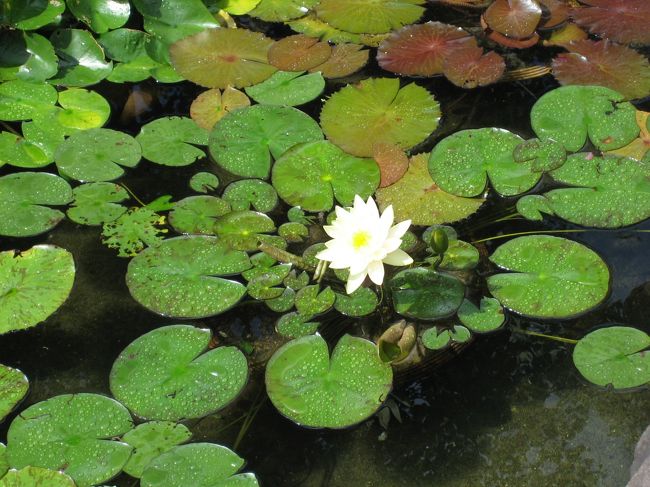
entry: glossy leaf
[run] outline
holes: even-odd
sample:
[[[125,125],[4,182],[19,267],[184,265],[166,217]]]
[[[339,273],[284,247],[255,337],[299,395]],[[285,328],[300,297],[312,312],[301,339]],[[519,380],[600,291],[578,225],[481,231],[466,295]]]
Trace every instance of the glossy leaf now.
[[[37,83],[42,82],[55,75],[58,69],[58,60],[53,47],[47,39],[39,34],[19,31],[3,31],[0,35],[0,43],[3,47],[0,57],[0,80],[18,79],[24,81]]]
[[[644,0],[581,0],[582,6],[571,10],[571,17],[578,25],[588,28],[591,33],[599,36],[608,38],[618,42],[646,44],[650,43],[650,33],[647,28],[650,21],[650,5]]]
[[[266,215],[262,213],[251,211],[234,211],[217,219],[214,226],[214,231],[224,243],[233,249],[251,251],[257,249],[260,242],[264,241],[275,246],[287,247],[281,237],[265,235],[275,231],[275,225],[272,219]]]
[[[56,113],[57,120],[61,125],[67,129],[76,129],[83,130],[102,127],[110,117],[110,106],[107,100],[97,92],[78,88],[72,88],[59,92],[58,103],[63,108]]]
[[[269,62],[278,69],[286,71],[305,71],[321,64],[328,60],[331,55],[331,46],[326,42],[320,42],[316,39],[300,34],[286,37],[274,43],[269,50],[268,55]]]
[[[458,318],[463,325],[473,332],[484,333],[499,329],[505,322],[504,310],[498,300],[493,298],[483,297],[480,302],[480,308],[468,300],[465,299],[458,310]]]
[[[0,120],[13,121],[30,120],[34,118],[48,113],[54,110],[54,105],[57,100],[57,93],[55,88],[47,84],[39,83],[32,83],[20,80],[12,80],[0,84]]]
[[[208,144],[208,131],[198,126],[193,120],[183,117],[166,117],[152,121],[142,127],[136,139],[142,147],[142,156],[152,162],[167,166],[186,166],[205,156],[204,151],[195,145],[204,146]]]
[[[463,326],[457,325],[454,328],[441,330],[438,334],[439,330],[435,327],[429,328],[422,334],[421,339],[423,345],[430,350],[441,350],[445,348],[453,342],[460,343],[467,342],[471,337],[471,332]]]
[[[202,193],[207,193],[213,191],[218,188],[220,183],[218,176],[212,173],[208,172],[199,172],[192,176],[189,183],[191,189],[197,192]]]
[[[345,77],[353,74],[360,70],[367,64],[369,57],[369,50],[363,49],[362,45],[345,43],[332,46],[331,56],[325,62],[310,69],[309,72],[321,72],[322,76],[328,79]]]
[[[292,72],[278,71],[268,79],[259,84],[246,88],[246,93],[257,102],[262,104],[275,105],[295,106],[304,104],[318,97],[325,87],[325,81],[322,75],[318,72],[305,75],[301,72]]]
[[[251,16],[270,22],[283,22],[304,16],[308,10],[315,6],[319,0],[261,0],[253,11],[249,12]]]
[[[27,378],[20,370],[0,364],[0,422],[2,422],[8,414],[12,412],[17,405],[21,402],[27,393],[29,388],[29,383]],[[6,300],[2,299],[0,303]],[[3,474],[0,470],[0,476]]]
[[[377,295],[370,288],[364,287],[360,287],[349,295],[345,294],[336,293],[336,300],[334,304],[335,309],[340,313],[346,316],[359,317],[368,315],[376,309],[379,303]]]
[[[223,199],[229,203],[233,211],[254,210],[264,213],[269,213],[277,206],[278,200],[278,196],[273,186],[263,181],[254,179],[247,179],[236,181],[227,186],[222,195]]]
[[[87,86],[95,84],[108,76],[112,70],[112,62],[107,62],[101,47],[89,32],[81,29],[57,29],[50,37],[50,41],[54,47],[59,60],[58,73],[49,82],[57,85],[74,86]]]
[[[130,4],[128,0],[67,0],[66,3],[68,7],[77,19],[87,24],[95,33],[103,33],[121,27],[128,21],[130,14]]]
[[[529,37],[534,33],[542,17],[542,10],[538,2],[534,0],[495,0],[483,14],[483,18],[490,28],[506,36],[518,39]]]
[[[531,170],[534,172],[545,172],[553,170],[561,166],[566,160],[566,151],[560,142],[550,139],[541,140],[539,139],[530,139],[519,144],[515,149],[513,153],[513,157],[516,162],[524,162],[531,161]]]

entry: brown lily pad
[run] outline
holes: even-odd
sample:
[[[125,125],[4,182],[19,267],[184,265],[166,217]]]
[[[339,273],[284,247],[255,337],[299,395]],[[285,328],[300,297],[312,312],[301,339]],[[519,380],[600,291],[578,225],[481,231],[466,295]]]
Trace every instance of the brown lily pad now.
[[[518,39],[529,38],[535,31],[542,17],[542,10],[538,3],[534,0],[495,0],[483,14],[483,19],[490,29],[508,37]]]
[[[478,86],[484,86],[495,82],[501,78],[505,70],[505,61],[500,55],[492,51],[484,54],[482,48],[478,47],[472,47],[457,51],[444,62],[444,75],[454,84],[463,88],[474,88]]]
[[[218,121],[231,111],[243,107],[250,106],[250,100],[246,94],[232,87],[227,87],[222,91],[216,88],[205,91],[196,97],[190,107],[190,116],[199,126],[207,130],[211,130]]]
[[[538,27],[540,29],[553,29],[558,27],[562,24],[567,21],[569,14],[569,6],[564,0],[537,0],[542,9],[542,17]]]
[[[650,3],[646,0],[581,0],[583,7],[571,9],[570,15],[578,25],[586,28],[593,34],[623,43],[631,43],[650,44]]]
[[[409,159],[405,152],[399,147],[395,145],[379,142],[373,148],[373,157],[380,169],[381,178],[379,186],[381,188],[389,186],[398,181],[405,173],[409,166]]]
[[[282,71],[305,71],[322,64],[328,60],[332,54],[332,50],[329,44],[307,36],[302,34],[298,34],[281,39],[274,44],[269,51],[268,59],[271,64]]]
[[[353,44],[340,44],[332,47],[330,58],[323,63],[310,69],[309,72],[320,72],[326,79],[339,78],[348,76],[360,70],[367,64],[369,57],[369,52],[363,45]]]

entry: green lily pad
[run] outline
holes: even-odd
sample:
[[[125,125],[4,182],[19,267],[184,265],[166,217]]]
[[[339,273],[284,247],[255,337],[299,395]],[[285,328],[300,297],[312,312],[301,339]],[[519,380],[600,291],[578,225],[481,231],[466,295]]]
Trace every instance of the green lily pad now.
[[[274,188],[269,184],[261,180],[249,179],[234,182],[227,186],[222,196],[224,200],[230,203],[233,211],[240,211],[253,209],[260,212],[265,213],[271,212],[277,205],[278,201],[278,195]]]
[[[308,315],[303,315],[297,312],[293,312],[282,315],[278,320],[276,324],[276,331],[281,335],[288,338],[294,339],[309,335],[313,335],[318,329],[321,323],[309,321],[313,318]]]
[[[429,225],[459,221],[476,212],[485,202],[485,198],[465,198],[445,192],[435,184],[428,171],[428,154],[424,153],[411,158],[408,170],[400,180],[390,186],[378,189],[376,193],[377,203],[382,211],[391,204],[394,210],[396,221],[401,221],[410,219],[413,225]]]
[[[135,167],[141,159],[141,151],[140,144],[128,134],[110,129],[96,128],[75,133],[63,142],[59,147],[55,155],[55,160],[59,173],[73,179],[86,182],[109,181],[121,177],[124,173],[122,167]]]
[[[256,250],[261,241],[267,241],[268,243],[277,242],[279,237],[264,235],[275,231],[275,225],[272,219],[265,214],[251,211],[234,211],[223,216],[217,219],[214,226],[214,231],[219,237],[224,242],[236,250]]]
[[[19,237],[34,236],[48,231],[57,225],[65,216],[61,211],[49,208],[43,205],[64,205],[70,202],[73,196],[71,187],[65,180],[53,174],[29,172],[24,172],[6,175],[0,178],[0,235]]]
[[[513,152],[513,157],[516,162],[524,162],[531,161],[531,171],[536,172],[545,172],[550,171],[559,167],[566,161],[566,150],[562,144],[552,139],[531,139],[523,142],[518,145]]]
[[[284,285],[287,287],[297,291],[308,285],[310,280],[309,274],[305,272],[297,272],[296,270],[292,270],[289,274],[284,281]]]
[[[77,486],[82,487],[94,485],[107,481],[120,472],[131,454],[132,449],[129,445],[110,439],[120,436],[133,428],[133,422],[127,409],[115,400],[95,394],[74,394],[59,395],[29,407],[12,421],[8,432],[7,454],[12,468],[32,466],[61,470],[74,479]]]
[[[247,14],[257,6],[260,2],[260,0],[213,0],[207,4],[211,11],[222,9],[233,15],[243,15]]]
[[[189,183],[190,188],[197,192],[202,193],[207,193],[216,190],[219,186],[220,182],[218,176],[212,173],[206,172],[199,172],[192,176]]]
[[[29,383],[27,377],[19,370],[0,364],[0,422],[20,403],[27,393],[29,388]],[[0,303],[5,300],[0,299]]]
[[[156,329],[138,338],[124,349],[114,363],[110,376],[110,386],[112,394],[140,418],[170,421],[178,421],[193,418],[200,418],[222,409],[237,396],[248,380],[248,365],[243,353],[234,347],[221,347],[209,350],[212,333],[209,329],[201,329],[188,325],[172,325]]]
[[[75,272],[73,257],[67,250],[55,246],[39,245],[25,251],[8,251],[0,252],[0,334],[15,330],[25,329],[34,326],[43,321],[59,308],[66,299],[72,288]]]
[[[328,287],[321,290],[320,285],[310,285],[302,288],[298,291],[295,300],[295,305],[298,312],[303,315],[308,316],[315,316],[324,313],[330,309],[334,304],[336,297],[335,293]]]
[[[422,334],[421,339],[423,345],[430,350],[440,350],[445,348],[453,342],[460,343],[467,342],[471,337],[471,332],[463,326],[457,325],[452,329],[445,329],[439,332],[436,327],[429,328]]]
[[[20,31],[5,31],[0,34],[0,43],[3,47],[3,52],[0,52],[0,79],[5,80],[17,79],[28,82],[41,83],[55,75],[58,69],[58,60],[53,47],[47,39],[39,34]]]
[[[305,72],[295,72],[279,71],[263,82],[245,89],[246,93],[254,100],[261,104],[276,105],[295,106],[304,104],[316,98],[321,94],[325,87],[325,81],[320,72],[303,75]]]
[[[540,139],[548,138],[563,144],[567,151],[575,152],[581,149],[588,139],[600,150],[610,150],[620,148],[634,140],[639,135],[639,128],[636,122],[635,107],[620,94],[608,88],[596,86],[564,86],[548,92],[538,100],[532,108],[530,116],[533,129]]]
[[[311,427],[343,428],[364,420],[377,411],[390,391],[392,384],[392,368],[380,360],[375,344],[364,339],[345,335],[339,340],[330,358],[327,343],[318,335],[310,335],[289,342],[277,350],[267,364],[265,380],[268,394],[275,407],[284,415],[300,425]]]
[[[334,27],[352,33],[367,33],[376,34],[387,33],[409,24],[415,23],[423,14],[426,8],[422,7],[426,0],[323,0],[314,8],[318,17]]]
[[[592,309],[603,301],[608,293],[610,273],[606,264],[596,253],[581,244],[562,238],[551,236],[536,235],[516,238],[502,245],[490,256],[490,260],[499,267],[513,272],[493,275],[487,278],[488,287],[493,296],[499,300],[503,306],[521,315],[537,318],[552,318],[561,319],[573,317]]]
[[[118,249],[118,257],[131,257],[136,255],[146,247],[154,247],[160,244],[163,239],[162,235],[168,231],[162,227],[166,220],[148,207],[136,207],[128,210],[115,220],[104,223],[102,231],[102,243],[108,247]]]
[[[554,213],[564,219],[582,225],[603,228],[616,228],[633,224],[644,220],[650,217],[650,164],[644,161],[608,155],[601,157],[580,153],[569,156],[563,166],[550,173],[553,180],[565,186],[548,192],[544,194],[546,206],[539,201],[542,211],[549,209],[548,213]]]
[[[103,49],[89,32],[81,29],[58,29],[51,34],[50,40],[59,58],[58,74],[48,82],[56,85],[75,86],[86,86],[98,83],[109,75],[112,70],[112,63],[105,60]]]
[[[0,443],[0,479],[2,479],[3,478],[10,467],[8,460],[6,456],[6,447],[4,444]]]
[[[544,212],[546,214],[553,215],[554,213],[549,204],[548,200],[543,195],[526,195],[517,200],[516,207],[518,213],[525,218],[534,221],[542,221]]]
[[[12,80],[0,84],[0,120],[13,121],[29,120],[52,111],[56,102],[58,97],[56,89],[48,84],[40,83],[32,83],[20,80]]]
[[[106,122],[110,115],[110,106],[107,100],[102,96],[96,92],[78,88],[71,88],[59,93],[58,98],[58,103],[63,109],[57,112],[57,120],[63,127],[68,128],[83,130],[102,127]]]
[[[85,225],[100,225],[106,222],[114,221],[127,211],[127,207],[117,204],[130,198],[128,191],[118,184],[103,182],[95,183],[83,184],[73,189],[74,200],[71,206],[67,211],[68,218],[77,223]]]
[[[100,35],[98,41],[104,50],[107,57],[113,60],[125,63],[133,61],[146,54],[145,46],[147,35],[145,32],[139,30],[126,28],[118,28],[107,32]]]
[[[483,333],[493,331],[501,327],[505,322],[505,316],[503,308],[497,299],[485,297],[480,300],[480,308],[475,305],[469,300],[464,300],[458,311],[458,320],[469,329],[474,332]]]
[[[443,259],[439,267],[444,270],[465,270],[474,269],[478,264],[480,256],[478,249],[471,244],[460,240],[454,240],[450,242],[448,247],[444,254]]]
[[[284,289],[276,286],[281,285],[289,273],[292,267],[289,263],[275,266],[269,268],[257,267],[244,272],[243,276],[249,281],[248,286],[248,294],[255,299],[262,300],[272,299],[280,297],[283,293]]]
[[[302,223],[292,222],[288,222],[281,225],[278,229],[278,235],[284,239],[288,242],[297,243],[304,241],[309,235],[309,228]]]
[[[10,0],[4,4],[10,8],[0,10],[0,23],[5,23],[10,24],[19,29],[24,30],[35,30],[53,22],[65,11],[65,3],[58,0],[40,0],[34,1]]]
[[[186,166],[205,156],[204,151],[194,146],[204,146],[208,144],[209,132],[200,127],[190,118],[180,117],[165,117],[153,121],[143,126],[136,139],[142,147],[142,156],[152,162],[167,166]]]
[[[325,103],[321,112],[321,124],[326,137],[347,152],[357,156],[372,157],[375,144],[382,143],[396,146],[406,150],[422,142],[437,128],[440,117],[439,102],[424,88],[412,83],[400,88],[400,80],[396,78],[370,78],[353,85],[348,85],[331,96]]]
[[[255,487],[259,485],[254,474],[250,473],[236,473],[244,466],[244,460],[227,448],[219,445],[207,443],[195,443],[178,446],[154,459],[146,468],[141,479],[141,487],[229,486],[246,487]]]
[[[231,250],[217,238],[204,236],[168,238],[157,247],[151,247],[138,254],[129,264],[126,279],[129,290],[136,301],[152,311],[165,316],[184,318],[200,318],[220,314],[233,306],[245,295],[246,287],[241,283],[225,279],[221,276],[237,274],[251,267],[250,260],[245,252]]]
[[[488,178],[496,191],[503,196],[513,196],[527,191],[536,185],[542,175],[531,171],[532,162],[516,163],[513,157],[513,152],[523,139],[507,130],[492,128],[482,128],[461,131],[445,138],[434,147],[429,160],[429,170],[433,179],[443,190],[458,196],[471,197],[479,195],[484,192]]]
[[[127,463],[124,467],[124,472],[135,478],[140,478],[144,470],[153,459],[179,445],[188,442],[192,435],[190,430],[184,425],[166,421],[153,421],[138,425],[132,430],[126,433],[122,438],[123,441],[133,447],[133,452]]]
[[[453,315],[457,311],[463,300],[465,291],[465,286],[459,279],[453,276],[420,267],[420,268],[405,269],[396,274],[390,281],[390,287],[393,301],[396,312],[409,318],[432,321]]]
[[[650,382],[650,355],[648,351],[650,344],[650,336],[638,329],[620,326],[599,329],[588,334],[578,341],[573,352],[573,362],[583,376],[592,383],[602,386],[611,386],[617,389],[636,387],[644,385]]]
[[[67,0],[66,3],[68,7],[77,19],[87,24],[95,33],[103,33],[121,27],[128,21],[130,14],[130,4],[128,0]]]
[[[365,287],[360,287],[352,293],[348,295],[344,294],[336,293],[336,299],[334,306],[337,311],[346,316],[357,317],[365,316],[375,311],[379,303],[376,293],[369,288]]]
[[[212,156],[220,166],[237,176],[266,179],[270,171],[272,158],[277,159],[290,148],[300,143],[322,140],[323,136],[319,126],[312,118],[297,109],[288,107],[258,105],[240,109],[228,114],[216,124],[210,137],[209,149]]]
[[[199,33],[183,39],[172,45],[170,49],[171,61],[175,70],[188,80],[205,87],[223,89],[229,86],[239,88],[259,83],[270,77],[277,69],[268,63],[268,51],[274,41],[261,33],[243,29],[208,29]]]
[[[295,303],[295,297],[296,293],[294,289],[288,288],[284,288],[282,294],[275,298],[264,301],[268,308],[278,313],[284,313],[288,311],[294,307]]]
[[[319,0],[261,0],[258,4],[255,9],[250,12],[251,16],[270,22],[283,22],[304,16],[311,8],[318,4]]]
[[[0,132],[0,166],[7,164],[17,167],[28,168],[38,168],[43,167],[53,162],[53,154],[44,150],[43,146],[37,142],[32,141],[10,132]],[[64,141],[62,136],[60,142]]]
[[[342,206],[350,206],[356,194],[364,199],[373,194],[379,185],[380,171],[375,161],[371,159],[363,159],[347,154],[329,141],[319,141],[299,145],[286,152],[273,166],[272,181],[280,197],[290,205],[299,206],[308,211],[327,211],[333,207],[335,198]]]
[[[168,218],[171,226],[179,233],[194,234],[200,234],[215,235],[214,227],[216,219],[230,212],[231,208],[229,203],[220,198],[205,195],[187,197],[176,203]]]
[[[53,487],[77,487],[72,478],[62,472],[38,467],[27,466],[19,470],[11,470],[4,477],[0,479],[0,487],[38,487],[42,486]]]

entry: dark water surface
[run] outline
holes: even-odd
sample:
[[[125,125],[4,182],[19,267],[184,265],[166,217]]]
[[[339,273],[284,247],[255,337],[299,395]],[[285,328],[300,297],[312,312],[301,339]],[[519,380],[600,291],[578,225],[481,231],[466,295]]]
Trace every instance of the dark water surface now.
[[[195,434],[193,441],[214,441],[233,448],[248,461],[246,470],[255,471],[264,487],[371,487],[560,486],[622,486],[627,482],[635,441],[650,421],[650,391],[620,393],[601,389],[584,382],[572,365],[570,345],[506,331],[478,338],[461,356],[434,371],[424,371],[395,389],[391,400],[399,406],[401,423],[393,418],[385,431],[375,418],[342,432],[301,429],[279,415],[264,397],[260,365],[253,363],[252,379],[241,398],[218,415],[189,423]],[[31,239],[0,241],[0,249],[27,248],[37,243],[57,244],[73,252],[78,270],[70,299],[44,323],[33,329],[0,337],[0,363],[22,369],[31,381],[31,393],[21,408],[61,393],[90,392],[109,394],[108,375],[116,355],[135,338],[161,325],[179,322],[159,317],[145,310],[130,297],[124,281],[128,262],[100,244],[100,229],[65,222],[47,235]],[[562,235],[588,245],[602,255],[613,271],[612,293],[599,309],[579,319],[562,322],[538,323],[509,318],[513,326],[576,339],[601,324],[620,323],[650,331],[648,311],[650,303],[650,232],[650,223],[616,231],[583,231]],[[421,150],[429,150],[435,141],[459,129],[492,126],[504,127],[528,138],[531,134],[528,118],[530,108],[539,96],[556,85],[548,79],[491,87],[469,92],[454,88],[442,79],[421,81],[441,101],[444,118],[440,128]],[[242,306],[221,316],[192,323],[212,328],[222,342],[237,344],[257,340],[253,362],[260,361],[277,346],[273,334],[274,316],[265,313],[261,305]],[[177,200],[191,193],[186,182],[197,171],[217,169],[207,160],[179,170],[142,162],[125,181],[145,201],[170,192]],[[166,114],[187,114],[190,100],[199,89],[184,84],[179,87],[142,84],[159,101],[140,120],[118,119],[128,91],[100,86],[99,91],[111,96],[114,114],[111,127],[135,132],[140,124]],[[513,199],[491,203],[459,227],[461,238],[471,240],[517,231],[578,228],[557,220],[538,224],[516,221],[504,225],[489,222],[512,211]],[[246,432],[241,430],[242,417],[255,409],[259,412]],[[138,485],[125,476],[110,483],[121,486]],[[505,240],[489,241],[484,249],[490,252]],[[4,439],[9,420],[0,426]]]

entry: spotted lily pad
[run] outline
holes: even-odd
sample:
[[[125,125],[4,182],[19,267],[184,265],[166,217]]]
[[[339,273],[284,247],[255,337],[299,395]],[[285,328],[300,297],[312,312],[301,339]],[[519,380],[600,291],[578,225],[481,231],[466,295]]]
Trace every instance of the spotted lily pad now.
[[[81,87],[96,84],[109,75],[112,70],[112,62],[105,60],[104,52],[92,35],[88,31],[79,29],[58,29],[49,37],[59,59],[59,69],[57,75],[49,83],[60,85]]]
[[[278,235],[280,236],[289,242],[301,242],[305,240],[309,235],[309,228],[302,223],[292,222],[288,222],[281,225],[278,229]]]
[[[322,75],[317,72],[305,75],[299,71],[295,72],[279,71],[266,80],[259,84],[246,88],[246,93],[253,99],[259,103],[263,104],[276,105],[295,106],[304,104],[318,97],[325,87],[325,81]]]
[[[95,183],[83,184],[73,189],[74,200],[71,206],[67,211],[68,218],[77,223],[87,225],[100,225],[106,222],[114,221],[127,211],[127,207],[118,204],[130,198],[128,191],[118,184],[103,182]]]
[[[253,11],[249,12],[251,16],[270,22],[283,22],[304,16],[309,9],[315,6],[319,0],[261,0]]]
[[[262,300],[274,299],[279,297],[283,294],[284,289],[277,286],[281,285],[291,270],[291,264],[284,264],[274,266],[270,268],[263,268],[257,267],[249,270],[243,273],[244,277],[249,280],[248,287],[248,294],[255,299]]]
[[[573,352],[573,361],[580,372],[588,381],[601,386],[611,386],[617,389],[636,387],[650,383],[650,355],[648,351],[650,344],[650,336],[638,329],[620,326],[614,326],[596,330],[588,334],[578,341]]]
[[[481,86],[485,86],[496,82],[503,76],[506,66],[504,58],[499,54],[493,51],[485,53],[481,47],[469,47],[455,50],[452,55],[445,58],[443,64],[443,72],[447,79],[457,86],[468,89],[472,89]]]
[[[360,287],[349,295],[345,294],[336,293],[336,299],[334,306],[337,311],[346,316],[357,317],[365,316],[375,311],[379,303],[376,293],[369,288],[365,287]]]
[[[274,42],[262,34],[245,29],[207,29],[192,36],[184,38],[171,46],[170,51],[172,64],[177,72],[190,81],[209,88],[219,88],[223,89],[229,86],[239,88],[259,83],[271,76],[277,69],[268,63],[268,50]]]
[[[212,156],[221,167],[238,176],[267,179],[270,171],[272,158],[278,158],[296,144],[320,140],[324,137],[319,126],[312,118],[295,108],[287,107],[257,105],[232,112],[218,122],[210,136],[209,148]]]
[[[386,33],[399,28],[405,25],[415,23],[426,10],[421,6],[425,0],[322,0],[315,8],[318,17],[335,27],[342,30],[354,33]]]
[[[194,443],[178,446],[154,459],[146,468],[141,479],[141,487],[161,487],[216,486],[258,487],[258,483],[254,473],[236,473],[244,466],[244,460],[226,447],[209,443]]]
[[[165,316],[191,318],[198,318],[220,314],[233,306],[245,295],[246,289],[243,284],[221,277],[240,273],[252,266],[245,252],[231,250],[215,237],[200,236],[168,238],[159,247],[151,247],[138,254],[129,264],[126,279],[127,285],[134,299],[152,311]]]
[[[471,244],[460,240],[454,240],[449,243],[447,250],[444,253],[442,261],[440,263],[440,269],[447,270],[465,270],[474,269],[478,264],[480,256],[478,249]]]
[[[496,191],[505,196],[512,196],[527,191],[537,184],[542,175],[532,172],[530,163],[516,163],[513,158],[513,150],[523,141],[520,137],[504,129],[482,128],[461,131],[445,138],[434,147],[429,160],[429,170],[433,179],[443,190],[458,196],[470,197],[480,195],[485,189],[488,178]]]
[[[321,124],[326,137],[347,152],[357,156],[372,156],[375,144],[382,142],[408,149],[423,141],[437,128],[440,117],[439,104],[427,90],[413,83],[400,88],[400,81],[396,78],[371,78],[362,81],[355,85],[348,85],[331,96],[324,105],[321,114]]]
[[[211,130],[218,121],[228,113],[239,108],[250,106],[250,99],[243,92],[231,87],[226,87],[223,91],[215,88],[202,92],[192,103],[190,107],[190,116],[199,126],[207,130]]]
[[[445,192],[434,182],[429,173],[427,163],[430,155],[423,153],[411,158],[408,170],[402,178],[394,184],[385,188],[378,189],[376,193],[378,205],[383,210],[392,204],[395,214],[396,221],[411,220],[413,225],[429,225],[459,221],[476,212],[485,202],[485,198],[465,198]]]
[[[335,78],[340,78],[352,75],[361,69],[367,64],[369,57],[369,51],[358,44],[347,44],[339,44],[332,47],[331,56],[323,63],[309,69],[310,72],[320,72],[324,78],[328,79]]]
[[[176,203],[168,218],[170,224],[178,233],[215,235],[214,227],[217,218],[230,212],[231,208],[229,203],[220,198],[211,196],[204,195],[202,196],[192,196],[184,199]]]
[[[374,193],[380,182],[380,171],[375,161],[371,159],[363,159],[349,155],[328,141],[319,141],[298,145],[286,152],[273,166],[272,181],[280,197],[290,205],[299,206],[308,211],[327,211],[333,207],[335,199],[344,206],[351,205],[356,194],[365,199]]]
[[[223,194],[223,199],[230,203],[233,211],[237,211],[254,209],[260,212],[267,213],[271,211],[277,206],[278,200],[277,193],[273,187],[264,181],[252,179],[247,179],[236,181],[227,186]]]
[[[328,43],[302,34],[298,34],[283,38],[275,43],[269,50],[269,62],[277,68],[284,71],[305,71],[321,64],[328,60],[331,55],[331,48]]]
[[[189,183],[191,189],[197,192],[202,193],[207,193],[213,191],[219,187],[220,182],[218,176],[212,173],[206,172],[199,172],[192,176]]]
[[[331,308],[334,304],[336,297],[335,293],[328,287],[321,290],[320,285],[310,285],[300,289],[297,293],[295,299],[295,305],[298,312],[303,315],[308,316],[315,316],[324,313]]]
[[[136,139],[142,147],[142,156],[152,162],[168,166],[186,166],[205,156],[204,151],[195,145],[204,146],[208,144],[208,131],[198,126],[193,120],[183,117],[164,117],[143,125]]]
[[[571,16],[577,24],[588,29],[593,34],[620,42],[646,44],[650,43],[650,33],[646,27],[650,21],[650,5],[644,0],[585,0],[581,2],[580,8],[571,9]]]
[[[320,335],[309,335],[289,342],[278,349],[268,363],[266,370],[266,383],[268,395],[276,408],[284,415],[299,425],[322,428],[342,428],[362,421],[374,413],[381,405],[390,391],[392,383],[392,368],[380,360],[376,346],[367,340],[346,335],[339,340],[330,359],[327,344]]]
[[[277,241],[282,238],[265,235],[275,231],[275,225],[272,219],[266,215],[262,213],[251,211],[234,211],[216,219],[214,227],[214,231],[224,243],[237,250],[245,250],[249,251],[257,249],[261,241],[266,241],[269,243],[275,243],[285,247]]]
[[[122,167],[135,167],[141,159],[141,151],[140,144],[132,137],[126,133],[108,129],[98,128],[78,132],[69,137],[59,147],[55,155],[55,159],[59,173],[70,178],[85,182],[106,181],[117,179],[125,173]]]
[[[27,378],[20,370],[0,364],[0,422],[20,403],[27,393],[29,387],[29,383]],[[0,304],[4,300],[0,297]]]
[[[62,471],[74,479],[76,486],[83,487],[100,484],[117,475],[122,469],[131,454],[132,448],[127,444],[111,439],[120,436],[133,428],[132,419],[127,409],[115,400],[95,394],[82,393],[59,395],[29,407],[13,420],[8,431],[7,455],[12,468],[22,468],[28,466],[35,466]]]
[[[247,382],[248,376],[248,365],[243,353],[234,347],[219,347],[208,351],[212,333],[207,329],[201,329],[188,325],[172,325],[156,329],[138,338],[124,349],[114,363],[110,376],[110,386],[112,394],[140,418],[173,421],[202,417],[221,409],[236,397]]]
[[[66,4],[75,17],[89,26],[95,33],[102,33],[110,30],[119,28],[128,21],[130,14],[130,2],[127,0],[67,0]]]
[[[463,326],[457,325],[451,329],[445,329],[440,331],[435,327],[429,328],[422,334],[421,339],[423,345],[430,350],[440,350],[445,348],[453,342],[460,343],[467,342],[471,337],[471,332]]]
[[[97,92],[80,88],[70,88],[59,93],[58,98],[58,102],[62,109],[56,112],[56,120],[64,127],[68,129],[75,129],[84,130],[102,127],[106,122],[110,115],[110,106],[107,100]]]
[[[530,139],[519,144],[515,149],[513,153],[513,157],[516,162],[524,162],[531,161],[531,171],[536,172],[545,172],[550,171],[559,167],[566,161],[566,151],[560,142],[550,139],[541,140],[539,139]]]
[[[61,211],[50,208],[44,205],[64,205],[72,200],[72,190],[69,184],[63,179],[53,174],[29,172],[22,172],[8,175],[0,178],[0,235],[19,237],[33,236],[46,232],[58,224],[65,217]]]
[[[576,152],[583,147],[588,138],[600,150],[610,150],[620,148],[635,139],[639,133],[639,128],[636,122],[634,106],[625,100],[624,96],[608,88],[595,86],[565,86],[546,93],[533,106],[530,116],[533,129],[540,139],[549,138],[562,143],[568,152]]]
[[[420,267],[400,271],[391,279],[389,284],[395,309],[397,313],[409,318],[432,321],[450,316],[455,313],[463,301],[465,290],[464,284],[457,278],[451,275]]]
[[[41,83],[32,83],[20,80],[12,80],[0,84],[0,120],[11,121],[30,120],[41,115],[46,114],[54,110],[54,105],[57,100],[57,93],[55,88],[47,84]]]
[[[566,319],[588,311],[602,302],[608,294],[610,273],[606,264],[596,253],[581,244],[562,238],[551,236],[535,235],[515,238],[502,245],[490,256],[490,260],[501,268],[512,272],[493,275],[487,278],[488,287],[493,296],[499,300],[503,306],[519,314],[535,318],[545,318]]]
[[[153,421],[138,425],[132,430],[126,433],[122,438],[123,441],[133,447],[133,452],[124,468],[124,472],[136,478],[141,477],[145,468],[153,459],[179,445],[186,442],[191,438],[192,434],[185,425],[166,421]]]
[[[294,339],[309,335],[313,335],[318,329],[320,323],[310,321],[312,317],[308,315],[304,315],[297,312],[290,312],[280,317],[277,322],[275,327],[277,332],[284,337]]]
[[[165,219],[148,207],[134,207],[125,212],[115,220],[104,223],[102,231],[102,243],[111,248],[118,249],[118,257],[131,257],[136,255],[146,247],[153,247],[159,245],[163,239],[162,235],[168,231],[161,226],[165,223]]]
[[[71,477],[59,471],[38,467],[28,466],[18,470],[10,470],[5,476],[0,479],[0,487],[39,487],[43,486],[52,487],[78,487]]]
[[[493,298],[483,297],[480,302],[480,308],[468,300],[465,299],[458,310],[458,318],[464,326],[474,332],[483,333],[492,331],[501,327],[505,322],[504,310],[498,300]]]

